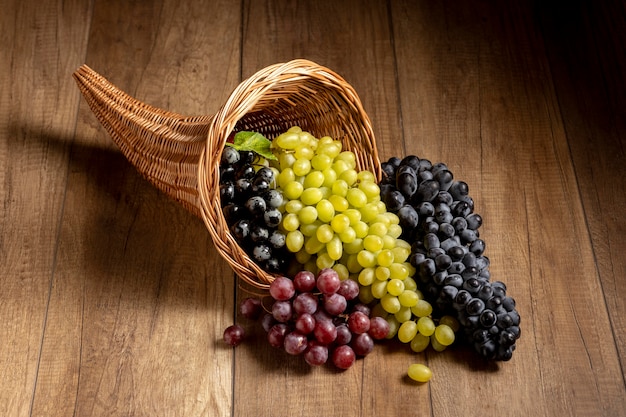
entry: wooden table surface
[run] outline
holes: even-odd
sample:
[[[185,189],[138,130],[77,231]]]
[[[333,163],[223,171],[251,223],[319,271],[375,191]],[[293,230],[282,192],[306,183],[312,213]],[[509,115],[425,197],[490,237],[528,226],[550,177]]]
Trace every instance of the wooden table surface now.
[[[626,168],[625,146],[626,130],[626,11],[622,2],[542,2],[325,0],[289,2],[258,0],[60,1],[4,0],[0,20],[0,416],[448,416],[626,416],[625,368],[626,364]],[[120,153],[79,94],[71,73],[85,62],[131,95],[151,105],[189,115],[214,114],[241,81],[266,65],[305,57],[338,72],[356,89],[373,124],[381,159],[412,154],[448,164],[456,177],[467,182],[484,222],[481,236],[486,240],[492,278],[505,281],[522,317],[522,336],[511,361],[487,365],[462,347],[416,355],[398,343],[378,343],[373,353],[344,373],[325,367],[310,369],[302,360],[271,348],[259,334],[233,350],[221,342],[222,331],[236,319],[236,300],[245,296],[227,263],[218,255],[203,222],[148,184]],[[428,384],[411,383],[405,375],[409,363],[427,363],[435,374]]]

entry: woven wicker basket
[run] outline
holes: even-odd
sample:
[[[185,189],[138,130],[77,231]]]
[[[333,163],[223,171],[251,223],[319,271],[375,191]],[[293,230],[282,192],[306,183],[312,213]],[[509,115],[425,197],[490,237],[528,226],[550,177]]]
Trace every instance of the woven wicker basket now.
[[[94,113],[127,158],[144,177],[195,215],[201,217],[209,230],[218,251],[240,278],[257,288],[265,289],[275,277],[263,270],[241,249],[230,232],[222,212],[219,197],[219,163],[222,150],[232,131],[257,131],[272,139],[296,124],[317,137],[327,135],[342,141],[344,148],[356,153],[358,169],[370,169],[380,180],[381,168],[371,123],[354,89],[341,77],[329,69],[307,60],[295,60],[264,68],[240,84],[214,116],[187,117],[147,105],[129,96],[87,66],[82,66],[73,74],[84,97]]]

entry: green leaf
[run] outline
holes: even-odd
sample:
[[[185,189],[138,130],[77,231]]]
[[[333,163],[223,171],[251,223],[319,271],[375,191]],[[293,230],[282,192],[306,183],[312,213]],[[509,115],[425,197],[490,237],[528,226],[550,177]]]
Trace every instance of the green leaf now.
[[[269,160],[276,160],[275,156],[271,151],[271,141],[263,136],[262,134],[255,132],[242,131],[235,134],[232,145],[230,142],[225,144],[231,146],[240,151],[252,151],[260,155]]]

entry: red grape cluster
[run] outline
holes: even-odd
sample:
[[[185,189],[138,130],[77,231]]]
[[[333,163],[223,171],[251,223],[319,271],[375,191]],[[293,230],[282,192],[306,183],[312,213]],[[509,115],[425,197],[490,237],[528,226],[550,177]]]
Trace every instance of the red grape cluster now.
[[[339,369],[349,369],[358,357],[364,357],[374,349],[374,340],[385,338],[389,331],[389,323],[381,317],[370,317],[370,308],[358,302],[359,286],[355,281],[348,279],[342,281],[335,270],[327,268],[320,271],[317,276],[308,271],[300,271],[292,279],[285,277],[277,277],[270,286],[269,292],[272,303],[261,319],[262,325],[267,334],[267,339],[271,346],[282,349],[290,355],[302,355],[309,365],[318,366],[330,362]],[[260,300],[248,297],[240,306],[240,311],[245,318],[259,318],[262,312]]]

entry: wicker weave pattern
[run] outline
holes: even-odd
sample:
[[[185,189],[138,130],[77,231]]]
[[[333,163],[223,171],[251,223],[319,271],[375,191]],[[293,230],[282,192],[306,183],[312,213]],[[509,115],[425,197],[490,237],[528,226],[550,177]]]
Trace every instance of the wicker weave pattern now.
[[[240,277],[255,287],[266,288],[274,277],[257,266],[238,245],[229,231],[221,210],[219,198],[219,163],[222,150],[232,131],[257,131],[272,139],[292,126],[296,125],[318,137],[327,135],[343,142],[344,148],[356,153],[358,168],[372,170],[379,179],[381,174],[379,158],[370,121],[354,89],[340,76],[326,68],[306,60],[295,60],[286,63],[269,66],[253,75],[238,86],[214,116],[186,117],[149,106],[125,94],[88,67],[82,66],[74,75],[81,91],[93,111],[127,158],[147,179],[190,211],[203,219],[218,251]]]

